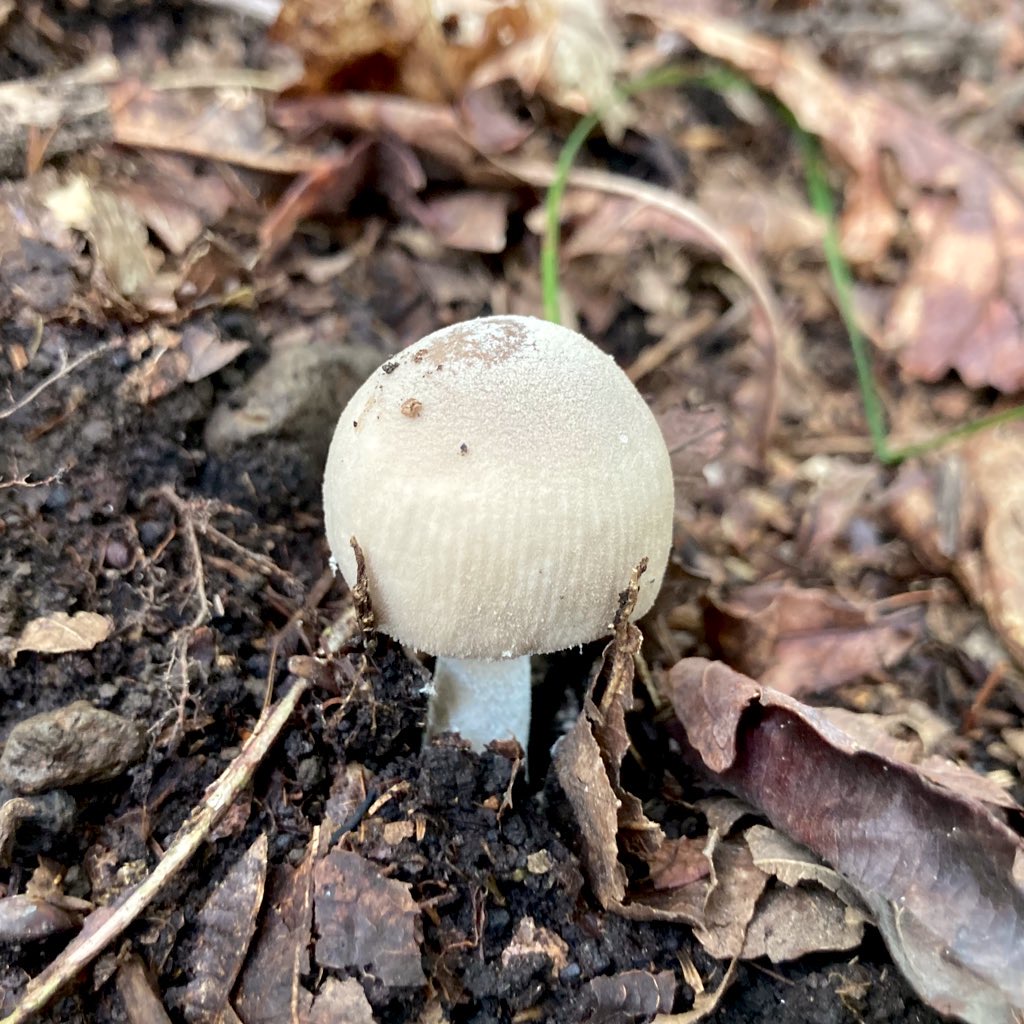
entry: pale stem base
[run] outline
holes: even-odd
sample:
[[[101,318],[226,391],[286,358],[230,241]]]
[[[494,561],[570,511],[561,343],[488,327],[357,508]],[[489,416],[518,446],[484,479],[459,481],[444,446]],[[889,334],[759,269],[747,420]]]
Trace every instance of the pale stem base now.
[[[428,738],[443,732],[458,733],[477,750],[482,750],[491,740],[516,738],[525,751],[528,745],[531,707],[531,680],[530,657],[526,656],[499,660],[466,659],[437,657],[434,680],[435,693],[429,702],[427,732]]]

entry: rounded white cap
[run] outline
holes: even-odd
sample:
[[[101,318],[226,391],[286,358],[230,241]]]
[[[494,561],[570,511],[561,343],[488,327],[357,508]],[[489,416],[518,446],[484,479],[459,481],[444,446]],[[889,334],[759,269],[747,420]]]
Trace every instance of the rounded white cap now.
[[[648,611],[660,586],[671,544],[674,492],[669,455],[659,427],[643,399],[612,358],[572,330],[530,317],[494,316],[457,324],[427,336],[381,366],[353,396],[336,426],[325,472],[324,500],[327,535],[336,562],[350,585],[357,581],[351,536],[362,548],[377,628],[418,650],[450,657],[496,659],[563,649],[609,634],[621,592],[641,558],[648,558],[635,615]]]

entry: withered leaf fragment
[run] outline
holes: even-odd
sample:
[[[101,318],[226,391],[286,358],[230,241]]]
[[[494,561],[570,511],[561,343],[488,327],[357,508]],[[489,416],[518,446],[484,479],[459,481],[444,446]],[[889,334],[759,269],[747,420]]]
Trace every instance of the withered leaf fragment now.
[[[283,864],[270,870],[266,890],[266,909],[249,958],[243,967],[234,1004],[238,1014],[247,1024],[268,1024],[272,1021],[288,1020],[295,1009],[306,1011],[313,1000],[310,994],[301,984],[301,976],[309,974],[311,967],[309,953],[312,923],[312,866],[319,831],[315,829],[305,857],[297,870]]]
[[[1009,1023],[1024,1007],[1024,888],[1021,884],[1024,842],[980,803],[931,783],[918,769],[865,750],[819,712],[717,663],[698,658],[681,660],[668,674],[666,690],[692,750],[725,786],[760,809],[776,827],[805,845],[841,873],[873,912],[894,959],[923,998],[941,1012],[955,1014],[971,1024]]]
[[[198,920],[199,938],[190,958],[191,977],[184,994],[182,1009],[187,1019],[194,1024],[214,1024],[220,1019],[240,970],[256,927],[257,915],[263,900],[267,866],[268,840],[266,834],[261,834],[210,895],[200,912]]]
[[[375,1024],[375,1019],[370,1005],[359,982],[351,978],[340,981],[335,978],[328,978],[316,996],[308,1017],[308,1024]]]
[[[73,929],[78,925],[80,918],[64,909],[45,899],[25,894],[19,894],[0,899],[0,943],[22,943],[42,940],[59,933]]]
[[[726,660],[767,684],[792,695],[819,692],[859,676],[892,665],[906,654],[922,631],[924,605],[907,607],[886,612],[883,601],[863,608],[823,588],[799,588],[788,584],[758,583],[716,600],[706,614],[708,636],[721,647]]]
[[[70,615],[64,612],[58,612],[32,620],[26,624],[12,651],[15,655],[22,651],[51,654],[90,650],[109,636],[114,624],[107,616],[87,611],[81,611]]]
[[[335,849],[317,862],[314,869],[316,938],[315,955],[320,966],[341,970],[356,969],[371,974],[389,987],[413,987],[425,984],[420,951],[421,914],[406,883],[382,877],[375,867],[357,853]]]

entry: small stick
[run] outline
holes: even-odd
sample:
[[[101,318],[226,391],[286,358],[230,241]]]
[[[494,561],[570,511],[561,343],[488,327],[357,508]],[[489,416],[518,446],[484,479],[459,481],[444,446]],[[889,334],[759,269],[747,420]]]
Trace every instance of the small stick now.
[[[962,732],[969,732],[976,726],[978,718],[988,703],[993,694],[1006,675],[1009,669],[1009,663],[1005,661],[998,661],[989,673],[977,693],[971,705],[963,715]]]

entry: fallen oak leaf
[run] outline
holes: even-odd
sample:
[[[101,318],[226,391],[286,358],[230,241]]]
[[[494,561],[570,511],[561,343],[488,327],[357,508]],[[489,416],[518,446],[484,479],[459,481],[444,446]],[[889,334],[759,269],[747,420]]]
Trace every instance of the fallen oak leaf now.
[[[681,739],[726,788],[757,806],[775,826],[806,846],[842,874],[875,915],[892,956],[920,995],[937,1009],[974,1024],[1010,1023],[1024,1007],[1024,842],[977,801],[935,786],[918,769],[864,750],[816,710],[757,683],[722,664],[695,658],[682,660],[669,673],[663,686],[681,724]]]

